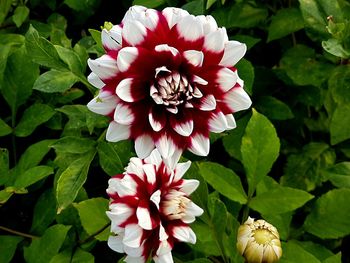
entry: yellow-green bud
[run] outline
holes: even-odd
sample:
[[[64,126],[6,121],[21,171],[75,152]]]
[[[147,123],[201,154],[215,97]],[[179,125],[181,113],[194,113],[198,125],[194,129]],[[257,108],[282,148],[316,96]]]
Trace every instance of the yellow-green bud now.
[[[249,216],[245,223],[239,227],[237,237],[237,248],[240,254],[244,256],[247,263],[270,263],[277,262],[282,255],[281,243],[278,231],[275,227],[264,220],[255,220]]]
[[[106,22],[108,21],[104,22],[104,25],[101,27],[102,31],[104,29],[108,30],[108,31],[112,29],[113,25],[111,22]]]

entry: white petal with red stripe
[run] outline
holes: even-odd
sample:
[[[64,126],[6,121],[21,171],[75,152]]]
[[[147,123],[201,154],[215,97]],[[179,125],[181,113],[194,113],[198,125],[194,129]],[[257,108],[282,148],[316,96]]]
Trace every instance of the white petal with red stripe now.
[[[170,29],[182,19],[187,16],[189,16],[189,13],[185,10],[178,8],[170,7],[166,7],[162,12],[162,13],[165,17],[167,21],[168,25]]]
[[[201,98],[199,108],[204,111],[211,111],[215,109],[216,107],[216,100],[214,96],[210,94],[203,97]]]
[[[164,158],[168,158],[172,155],[173,155],[176,149],[176,145],[175,145],[173,140],[165,134],[164,133],[155,143],[155,144],[158,150],[162,156]]]
[[[191,137],[191,145],[189,148],[189,149],[191,152],[200,156],[207,156],[209,152],[210,147],[210,143],[209,138],[206,137],[201,134],[196,134],[195,136]]]
[[[176,24],[179,35],[188,41],[195,41],[199,39],[204,36],[203,27],[201,21],[196,17],[192,15],[189,15],[184,17]]]
[[[122,34],[123,38],[128,43],[133,46],[135,46],[141,44],[147,34],[147,30],[145,26],[139,21],[135,20],[128,20],[123,26]]]
[[[139,206],[136,211],[136,215],[138,220],[138,225],[144,229],[146,230],[150,230],[153,229],[151,216],[148,208],[142,207]]]
[[[154,184],[156,181],[156,174],[155,165],[150,163],[148,164],[143,164],[142,168],[143,168],[145,174],[147,179],[147,182],[150,184]]]
[[[117,60],[116,62],[119,69],[119,70],[123,72],[129,69],[130,65],[134,62],[137,57],[139,53],[138,49],[135,47],[125,47],[120,50],[118,54]]]
[[[171,122],[172,127],[179,135],[186,136],[186,137],[191,135],[193,131],[194,125],[194,123],[192,119],[190,119],[183,122]]]
[[[185,50],[183,54],[187,61],[192,65],[197,67],[201,67],[203,63],[204,57],[204,55],[202,51],[194,50]]]
[[[120,39],[119,42],[112,36],[110,31],[106,29],[103,29],[101,33],[102,44],[105,49],[110,50],[117,50],[121,48],[121,43]],[[118,28],[120,28],[119,25]]]
[[[227,119],[225,115],[220,111],[214,114],[213,114],[209,121],[209,128],[211,132],[220,133],[226,130],[228,127]]]
[[[127,125],[131,124],[134,120],[134,116],[130,107],[127,105],[120,103],[116,106],[114,114],[114,121],[120,124]]]
[[[115,203],[110,205],[110,211],[105,212],[110,219],[112,221],[117,225],[119,225],[125,222],[130,216],[134,214],[134,210],[130,207],[127,205],[123,203]]]
[[[237,73],[227,68],[223,68],[219,70],[217,74],[217,78],[216,82],[219,84],[219,88],[224,92],[226,92],[233,88],[236,83],[238,78]]]
[[[244,90],[243,88],[239,87],[231,89],[231,90],[225,94],[224,101],[230,109],[234,112],[247,109],[251,106],[251,100],[249,96]]]

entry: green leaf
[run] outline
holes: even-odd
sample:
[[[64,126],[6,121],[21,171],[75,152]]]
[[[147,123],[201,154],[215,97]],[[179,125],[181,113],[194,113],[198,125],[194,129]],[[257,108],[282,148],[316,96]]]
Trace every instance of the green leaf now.
[[[0,25],[1,25],[7,16],[7,15],[10,10],[12,2],[12,0],[3,0],[1,1],[0,2]]]
[[[214,236],[222,251],[221,253],[223,253],[223,239],[225,235],[227,223],[227,214],[228,216],[227,210],[225,205],[220,199],[216,198],[212,198],[211,200],[213,208],[212,215],[211,214],[213,236]]]
[[[6,203],[14,193],[13,189],[11,189],[5,188],[5,189],[0,191],[0,206]]]
[[[297,242],[293,240],[290,240],[286,243],[282,242],[282,247],[283,253],[281,259],[277,262],[282,263],[292,263],[299,262],[316,263],[320,263],[320,261],[313,255],[301,247]]]
[[[50,119],[55,113],[55,110],[53,109],[49,106],[45,104],[38,104],[38,103],[31,106],[24,111],[23,115],[18,124],[14,130],[14,134],[18,137],[24,137],[28,136],[40,125],[44,123]]]
[[[1,84],[3,80],[4,70],[5,72],[7,61],[7,59],[10,54],[11,50],[11,46],[7,44],[1,44],[0,42],[0,91],[2,86]]]
[[[331,92],[332,97],[336,103],[341,104],[349,104],[350,102],[350,67],[349,65],[346,65],[342,66],[338,66],[333,70],[331,75],[328,81],[328,85]]]
[[[209,162],[199,163],[199,169],[200,173],[205,180],[216,190],[228,198],[239,203],[244,204],[247,202],[247,197],[245,192],[242,186],[240,178],[233,171],[218,164]]]
[[[32,224],[30,231],[30,233],[32,233],[38,235],[42,235],[44,232],[53,221],[55,219],[56,213],[56,202],[54,193],[52,188],[50,188],[45,191],[39,198],[35,205],[34,210]]]
[[[292,119],[294,116],[289,106],[280,100],[276,99],[275,97],[269,96],[263,96],[259,98],[259,99],[256,106],[260,111],[270,119],[279,120],[283,120]]]
[[[322,41],[322,46],[324,49],[326,51],[335,56],[346,59],[350,57],[350,52],[344,49],[343,45],[339,40],[335,39],[331,38],[333,39],[329,39],[326,41]]]
[[[0,250],[0,262],[3,263],[10,263],[15,253],[18,243],[22,241],[24,237],[14,236],[1,235],[0,238],[0,245],[1,243]]]
[[[60,92],[64,92],[71,88],[79,79],[71,72],[69,71],[63,71],[51,70],[46,72],[39,76],[39,78],[35,81],[33,89],[48,93]]]
[[[75,51],[71,49],[65,48],[61,46],[57,45],[55,45],[55,47],[57,51],[59,56],[68,66],[70,70],[74,73],[78,75],[82,75],[84,76],[82,71],[83,69],[83,67],[82,62],[81,62],[79,57]]]
[[[280,214],[264,214],[262,217],[268,222],[277,228],[281,239],[283,240],[287,240],[289,238],[290,232],[290,227],[293,216],[294,210],[293,212],[289,212]]]
[[[108,209],[109,200],[102,198],[92,198],[79,203],[74,205],[74,206],[78,211],[82,226],[86,232],[90,235],[94,235],[100,231],[107,229],[107,235],[96,235],[95,238],[101,241],[107,241],[109,234],[109,230],[105,227],[109,225],[110,221],[105,212],[109,210]],[[94,218],[94,220],[90,219]]]
[[[99,142],[97,149],[99,157],[99,161],[102,169],[109,175],[112,176],[116,174],[121,173],[123,172],[124,166],[120,159],[118,152],[116,151],[111,143],[103,142]]]
[[[204,254],[210,256],[208,255],[215,256],[220,256],[221,252],[216,241],[214,236],[213,235],[212,231],[208,230],[210,227],[209,225],[205,224],[198,220],[196,220],[191,226],[197,237],[197,241],[196,244],[194,244],[193,248],[195,251],[199,251]]]
[[[39,67],[33,63],[28,59],[28,55],[24,47],[22,47],[13,52],[8,58],[6,68],[4,72],[4,76],[3,81],[0,85],[1,92],[6,101],[11,108],[13,114],[15,114],[18,107],[25,103],[31,94],[33,85],[35,80],[39,74]]]
[[[148,8],[155,8],[162,5],[166,3],[166,0],[133,0],[132,3],[134,5],[139,5],[144,6]]]
[[[349,200],[350,196],[350,189],[342,188],[344,189],[338,189],[332,190],[321,196],[316,202],[310,214],[308,215],[304,224],[306,231],[323,239],[340,238],[350,234],[350,226],[347,219],[350,212]]]
[[[52,43],[47,40],[39,35],[36,29],[31,25],[26,35],[26,40],[25,44],[28,54],[32,59],[35,62],[43,66],[60,70],[64,70],[68,67],[61,61],[59,56],[55,48]]]
[[[190,14],[195,15],[200,15],[204,13],[204,0],[193,0],[195,1],[191,1],[182,6],[181,8],[187,10]]]
[[[0,137],[3,136],[7,135],[11,133],[12,133],[12,128],[8,125],[1,119],[0,120]]]
[[[253,92],[254,74],[254,68],[250,61],[249,61],[245,59],[241,59],[235,66],[238,70],[238,71],[240,78],[244,79],[244,88],[251,96]]]
[[[71,136],[67,136],[58,140],[51,145],[51,147],[55,149],[57,152],[70,153],[83,154],[90,151],[95,149],[96,143],[95,141],[90,139]]]
[[[79,248],[78,248],[74,254],[72,259],[71,263],[93,263],[95,262],[94,257],[92,254]]]
[[[331,144],[333,145],[337,144],[350,138],[350,105],[348,104],[340,104],[342,105],[338,105],[332,115],[330,124]]]
[[[34,239],[29,247],[24,247],[24,257],[27,263],[46,263],[50,261],[58,252],[62,245],[71,226],[66,226],[58,224],[47,229],[42,237],[38,239]]]
[[[91,151],[86,153],[82,156],[71,163],[68,167],[60,176],[57,182],[56,193],[56,198],[58,206],[57,214],[59,213],[74,201],[79,191],[87,179],[87,175],[90,164],[95,155],[95,151]]]
[[[268,35],[267,42],[269,42],[273,40],[279,39],[299,30],[303,28],[304,26],[303,18],[299,9],[295,8],[285,8],[287,9],[282,9],[278,10],[276,14],[272,17],[272,20],[270,25],[268,29]]]
[[[249,35],[235,35],[233,40],[235,40],[246,44],[248,50],[254,46],[262,40],[259,38],[253,37]]]
[[[6,183],[8,179],[9,171],[9,153],[7,149],[5,148],[0,148],[0,185],[2,185]]]
[[[350,162],[342,162],[330,167],[323,172],[324,177],[332,182],[333,185],[339,188],[350,188]]]
[[[81,2],[83,1],[77,0],[65,0],[64,3],[74,10],[77,11],[81,11],[86,12],[92,10],[93,10],[98,7],[99,1],[97,0],[88,0]]]
[[[30,11],[28,7],[24,6],[17,6],[17,8],[15,10],[12,18],[14,22],[17,27],[20,27],[27,18],[29,14]]]
[[[312,254],[320,260],[323,260],[333,255],[332,251],[321,245],[310,241],[297,241],[297,244],[301,246],[304,249]]]
[[[99,31],[94,29],[90,29],[87,31],[89,31],[92,37],[95,41],[98,49],[103,50],[102,40],[101,39],[101,31]]]
[[[335,255],[331,256],[321,262],[324,263],[342,263],[342,259],[341,252],[340,252]]]
[[[52,174],[54,172],[52,167],[48,166],[36,166],[29,169],[23,173],[18,176],[15,182],[14,186],[17,188],[25,188]]]
[[[278,156],[279,155],[280,143],[275,129],[271,122],[263,115],[254,110],[252,116],[248,123],[242,140],[241,151],[243,164],[245,169],[249,187],[248,196],[251,196],[255,189],[256,185],[260,182],[263,177],[267,175]]]
[[[249,207],[262,214],[279,214],[288,212],[296,209],[304,205],[305,203],[313,198],[313,196],[306,192],[301,190],[287,187],[278,187],[278,188],[265,192],[253,197],[249,203]]]

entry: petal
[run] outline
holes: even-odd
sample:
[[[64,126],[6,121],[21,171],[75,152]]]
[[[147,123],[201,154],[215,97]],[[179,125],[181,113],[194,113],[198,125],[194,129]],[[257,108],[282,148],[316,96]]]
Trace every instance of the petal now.
[[[166,165],[171,169],[174,169],[175,166],[178,162],[183,152],[183,149],[180,149],[176,148],[173,154],[167,158],[164,158],[163,160]]]
[[[195,41],[203,37],[203,28],[202,24],[199,19],[192,15],[190,15],[183,17],[177,24],[177,28],[179,35],[188,41]]]
[[[121,46],[121,41],[118,42],[118,40],[114,39],[111,34],[109,30],[105,29],[103,29],[101,33],[102,44],[105,49],[110,50],[119,50]]]
[[[246,53],[247,47],[246,45],[237,41],[229,41],[225,43],[224,54],[219,64],[220,65],[230,67],[235,65],[244,55]]]
[[[117,44],[118,42],[120,47],[121,46],[122,40],[122,27],[120,25],[116,25],[112,27],[109,31],[110,36]]]
[[[115,251],[119,253],[124,253],[124,249],[123,248],[124,246],[122,242],[122,236],[110,236],[107,243],[110,248]]]
[[[191,215],[196,217],[201,216],[204,212],[205,211],[193,202],[191,200],[191,202],[187,204],[186,211],[186,213],[191,214]],[[187,223],[191,223],[189,222],[184,222]]]
[[[237,127],[235,126],[237,126],[234,118],[232,114],[229,114],[225,115],[227,123],[227,129],[233,129]]]
[[[201,85],[207,85],[208,83],[209,82],[200,77],[196,75],[193,75],[193,79],[192,81]],[[198,88],[197,90],[198,95],[193,97],[202,97],[202,95],[199,89],[199,94],[198,92]]]
[[[248,109],[251,105],[251,100],[249,96],[244,90],[244,89],[240,87],[237,87],[232,89],[225,94],[224,101],[227,105],[232,111],[232,112],[236,112],[242,110]]]
[[[220,111],[215,114],[214,113],[209,121],[209,128],[211,132],[220,133],[226,130],[228,126],[227,120],[225,115]]]
[[[136,153],[139,158],[143,159],[150,155],[155,146],[152,138],[148,135],[142,135],[138,137],[137,137],[135,141],[135,149]]]
[[[128,125],[123,125],[118,123],[114,121],[113,121],[109,124],[106,135],[106,140],[112,142],[116,142],[122,140],[128,139],[130,136],[130,126]]]
[[[183,182],[180,187],[180,191],[184,192],[185,194],[189,196],[190,194],[196,190],[199,185],[199,181],[194,179],[185,179],[187,180],[183,180]]]
[[[122,20],[122,22],[123,24],[130,20],[137,20],[138,16],[139,18],[140,13],[145,12],[147,8],[143,6],[138,5],[134,5],[129,8],[124,17]]]
[[[144,229],[146,230],[150,230],[153,229],[152,226],[152,222],[150,212],[148,208],[141,207],[139,206],[136,211],[136,215],[138,220],[138,225]]]
[[[136,248],[140,246],[142,242],[141,243],[143,231],[141,227],[136,224],[127,224],[125,228],[125,234],[123,239],[123,243],[127,246],[131,247]]]
[[[178,122],[172,121],[171,124],[173,129],[180,135],[188,137],[189,136],[192,134],[194,126],[194,123],[192,119],[189,119],[184,122]]]
[[[146,261],[143,256],[141,257],[136,257],[126,256],[124,260],[127,263],[145,263]]]
[[[194,244],[196,243],[196,236],[195,234],[190,227],[186,226],[177,226],[173,228],[173,236],[177,239],[182,242],[188,242]]]
[[[133,82],[133,78],[127,78],[120,81],[116,88],[116,93],[119,97],[121,99],[126,102],[133,102],[135,101],[132,96],[131,93],[131,86]]]
[[[227,92],[228,91],[235,86],[236,83],[238,78],[237,73],[227,68],[223,68],[218,71],[217,79],[216,82],[218,83],[220,88],[223,92]]]
[[[91,72],[88,76],[87,78],[88,82],[94,86],[95,87],[99,89],[103,88],[105,85],[105,83],[93,72]]]
[[[158,248],[156,252],[156,254],[158,257],[159,258],[164,255],[169,254],[167,253],[171,252],[172,248],[168,241],[166,240],[162,241],[161,241]]]
[[[114,204],[110,206],[111,211],[106,211],[106,215],[108,216],[111,221],[117,225],[123,224],[129,217],[133,215],[134,211],[132,208],[127,205],[123,203],[112,203]]]
[[[159,210],[159,206],[161,198],[161,192],[162,191],[158,190],[156,191],[151,195],[150,200],[151,201],[155,204],[158,210]]]
[[[133,247],[125,246],[124,244],[124,250],[126,254],[130,257],[135,258],[139,258],[141,257],[142,259],[142,255],[144,251],[144,247],[143,246],[137,247]]]
[[[159,230],[159,239],[160,241],[164,241],[168,239],[169,236],[168,235],[165,230],[165,229],[162,225],[161,223],[159,226],[160,227]]]
[[[203,30],[205,35],[206,35],[217,30],[218,28],[216,21],[211,15],[203,16],[205,15],[199,15],[201,16],[197,16],[200,20],[203,26]]]
[[[113,77],[119,72],[116,60],[108,55],[102,55],[102,56],[94,60],[90,59],[88,59],[88,64],[90,68],[100,79],[104,80]]]
[[[123,26],[123,28],[122,35],[124,40],[131,45],[134,46],[141,44],[147,34],[147,30],[145,26],[139,21],[135,20],[127,20]]]
[[[154,256],[153,258],[155,263],[172,263],[174,262],[172,257],[172,253],[170,252],[167,253],[159,256]]]
[[[126,172],[129,174],[134,174],[138,176],[139,178],[143,179],[144,171],[142,166],[143,166],[142,160],[136,157],[131,157],[130,160],[126,169]]]
[[[155,165],[153,164],[144,164],[143,167],[143,169],[147,179],[147,182],[150,184],[154,184],[156,181],[156,174]]]
[[[204,56],[203,52],[195,50],[186,50],[183,54],[187,61],[192,65],[197,67],[201,67],[203,63],[204,57]]]
[[[195,136],[191,137],[191,145],[189,149],[191,152],[197,155],[202,156],[207,156],[209,152],[210,147],[210,143],[209,138],[206,137],[201,134],[196,134]]]
[[[145,163],[148,163],[156,165],[157,169],[158,168],[162,161],[161,155],[159,153],[157,149],[154,149],[151,153],[147,158],[144,159]]]
[[[217,53],[222,52],[224,49],[225,42],[229,41],[228,40],[228,38],[227,33],[225,28],[220,28],[206,35],[205,34],[204,44],[204,48],[209,51],[211,51]]]
[[[214,96],[210,94],[203,97],[202,97],[200,101],[201,103],[198,108],[204,111],[211,111],[215,109],[216,107],[216,100]]]
[[[174,154],[176,147],[172,139],[167,136],[168,135],[163,135],[157,140],[155,144],[159,152],[163,158],[167,158]]]
[[[177,49],[166,44],[163,44],[155,46],[154,50],[157,52],[170,52],[174,57],[178,55],[179,53],[179,51]]]
[[[127,196],[133,196],[137,194],[137,184],[133,178],[128,174],[126,174],[119,182],[119,184],[117,184],[117,192],[120,197]]]
[[[133,63],[136,59],[139,53],[137,48],[135,47],[126,47],[124,48],[123,48],[119,51],[117,59],[117,65],[120,71],[124,72],[125,71],[129,68],[131,63]]]
[[[183,17],[188,16],[189,16],[189,14],[186,10],[180,9],[182,8],[166,7],[162,12],[162,13],[166,19],[169,27],[170,29],[182,19]]]
[[[114,121],[120,124],[127,125],[131,124],[134,120],[134,115],[132,112],[132,111],[129,106],[121,103],[119,103],[115,109],[114,116]]]
[[[137,15],[137,20],[138,20],[147,28],[151,30],[153,30],[155,29],[157,25],[159,20],[158,13],[156,10],[152,9],[147,9]]]
[[[180,180],[188,169],[189,169],[191,165],[191,161],[188,161],[184,163],[178,163],[175,168],[175,175],[173,181],[176,182]]]
[[[88,103],[87,106],[89,110],[95,113],[103,115],[108,115],[113,112],[115,108],[117,105],[118,98],[116,96],[112,95],[107,92],[100,92],[100,94]],[[104,93],[108,93],[106,97]]]
[[[159,108],[153,107],[152,107],[149,112],[148,117],[151,128],[152,126],[153,131],[157,132],[161,130],[165,127],[166,123],[167,120],[165,115],[162,110],[157,109]]]

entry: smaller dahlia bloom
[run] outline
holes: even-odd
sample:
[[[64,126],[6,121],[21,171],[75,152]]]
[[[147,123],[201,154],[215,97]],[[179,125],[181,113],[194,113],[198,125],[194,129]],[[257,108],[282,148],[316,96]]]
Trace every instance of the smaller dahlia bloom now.
[[[282,251],[280,239],[278,231],[275,227],[264,220],[255,220],[249,216],[245,223],[239,227],[237,237],[237,248],[240,254],[244,256],[247,263],[270,263],[277,262],[282,255]]]
[[[197,237],[188,225],[195,221],[195,217],[202,214],[203,210],[191,201],[189,196],[199,185],[198,180],[186,180],[181,178],[190,166],[191,162],[177,163],[164,161],[156,148],[150,156],[144,159],[132,157],[124,173],[115,176],[109,180],[109,185],[107,192],[111,199],[107,215],[111,221],[111,231],[113,235],[109,237],[108,242],[109,247],[118,253],[127,253],[126,262],[146,262],[148,258],[153,258],[155,262],[164,263],[173,263],[171,252],[175,242],[188,242],[194,244]]]
[[[251,100],[243,88],[243,84],[234,65],[242,58],[246,51],[246,45],[229,39],[225,27],[219,27],[212,16],[194,16],[182,9],[168,7],[161,11],[133,5],[127,12],[119,25],[107,25],[101,32],[102,43],[106,53],[97,59],[89,59],[88,64],[92,72],[88,77],[89,82],[99,89],[99,94],[88,104],[88,108],[95,113],[109,116],[111,120],[106,135],[106,140],[114,142],[127,139],[135,140],[135,150],[138,157],[146,158],[155,147],[161,154],[165,158],[187,149],[197,155],[206,156],[210,149],[209,132],[219,133],[236,127],[233,113],[249,108],[251,104]]]

